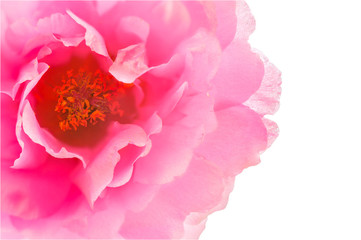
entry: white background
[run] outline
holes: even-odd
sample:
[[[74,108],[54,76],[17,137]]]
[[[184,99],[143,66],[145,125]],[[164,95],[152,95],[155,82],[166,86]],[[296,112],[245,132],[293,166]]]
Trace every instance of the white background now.
[[[262,161],[259,165],[247,169],[237,177],[235,187],[226,209],[210,215],[206,228],[200,239],[209,240],[239,239],[244,240],[325,240],[333,239],[348,240],[361,240],[361,68],[361,0],[246,0],[250,7],[257,21],[256,31],[251,37],[250,41],[253,47],[261,50],[282,72],[283,79],[281,105],[277,114],[271,118],[279,124],[280,136],[272,146],[261,157]]]

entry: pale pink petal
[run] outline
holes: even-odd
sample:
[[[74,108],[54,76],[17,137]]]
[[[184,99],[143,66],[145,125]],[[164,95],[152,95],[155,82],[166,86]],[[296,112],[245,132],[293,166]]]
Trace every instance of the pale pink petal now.
[[[248,108],[243,106],[237,106],[235,107],[227,108],[222,110],[216,111],[218,126],[215,131],[207,135],[201,145],[197,148],[195,152],[197,155],[205,157],[207,160],[211,161],[224,171],[226,175],[232,176],[241,172],[245,168],[257,164],[259,161],[259,154],[267,148],[267,131],[259,115]]]
[[[94,156],[86,167],[87,168],[79,168],[79,170],[74,177],[74,181],[79,187],[92,207],[95,201],[101,193],[108,185],[112,181],[115,165],[121,160],[121,156],[119,155],[118,151],[130,144],[139,147],[145,146],[148,140],[146,133],[139,127],[135,125],[121,125],[115,122],[110,128],[109,132],[113,133],[104,142],[103,146],[98,147],[98,151],[91,152]]]
[[[267,130],[267,148],[271,146],[278,136],[279,134],[279,130],[278,125],[274,122],[264,117],[262,120]]]
[[[136,161],[141,157],[143,157],[147,155],[151,149],[152,145],[152,141],[148,141],[144,147],[139,147],[132,145],[130,145],[123,149],[119,151],[121,158],[119,162],[116,166],[114,170],[114,175],[112,181],[108,186],[111,187],[118,187],[123,185],[129,181],[133,173],[133,166]],[[162,121],[158,114],[154,113],[145,123],[143,122],[138,123],[144,130],[147,133],[148,137],[154,134],[161,132],[162,126]]]
[[[235,40],[225,49],[222,55],[222,61],[218,71],[213,81],[216,93],[216,107],[229,106],[242,103],[245,101],[259,88],[264,75],[264,68],[263,63],[257,54],[251,51],[249,44],[240,40]]]
[[[236,7],[236,1],[206,1],[201,3],[208,19],[209,24],[208,28],[215,33],[223,49],[224,48],[229,45],[229,44],[233,39],[235,35],[237,26]],[[193,5],[189,5],[190,8]],[[197,16],[198,20],[200,18]]]
[[[145,147],[137,147],[133,145],[130,145],[124,148],[119,151],[120,159],[119,161],[114,168],[114,172],[112,180],[107,186],[110,187],[119,187],[127,183],[130,179],[133,173],[133,165],[136,160],[145,155],[149,152],[151,145],[149,141],[149,144]]]
[[[182,71],[181,81],[186,81],[189,85],[190,91],[197,92],[203,91],[206,92],[210,89],[210,82],[214,77],[217,71],[221,61],[222,52],[218,41],[213,35],[208,32],[204,30],[199,30],[191,37],[185,41],[176,49],[177,53],[184,54],[185,56],[185,68],[183,72]]]
[[[247,4],[244,0],[238,0],[240,1],[236,1],[236,7],[237,23],[236,38],[244,40],[247,40],[254,30],[256,25],[255,20]]]
[[[261,115],[274,114],[278,110],[279,104],[279,100],[281,92],[281,72],[271,63],[269,61],[264,55],[259,52],[258,54],[260,55],[262,60],[264,64],[264,69],[265,73],[261,84],[259,88],[244,104],[260,114]]]
[[[85,39],[86,45],[90,47],[92,51],[96,52],[97,53],[106,57],[109,57],[104,40],[103,38],[95,28],[80,18],[68,9],[67,12],[72,19],[73,19],[80,25],[86,29],[85,35]]]
[[[108,203],[121,208],[124,213],[127,211],[138,212],[142,212],[149,204],[157,194],[161,186],[162,185],[144,184],[138,183],[132,179],[120,188],[106,188],[107,194],[103,199],[99,199],[95,204],[100,203],[104,201]]]
[[[148,70],[148,67],[146,62],[145,49],[144,44],[133,45],[128,47],[124,49],[120,49],[117,54],[115,61],[111,67],[110,65],[109,72],[119,81],[129,84],[134,82],[134,81]]]
[[[129,16],[122,18],[120,22],[119,29],[121,29],[123,34],[121,35],[124,35],[124,33],[133,34],[138,37],[139,37],[142,42],[146,42],[149,34],[150,28],[149,24],[144,20],[138,17],[132,16]]]
[[[147,156],[144,157],[137,160],[135,164],[134,175],[134,180],[141,183],[151,183],[158,184],[170,182],[176,177],[184,173],[192,157],[193,149],[202,141],[203,127],[198,127],[192,128],[174,125],[175,126],[170,126],[164,125],[161,132],[158,134],[151,136],[152,144],[152,149]]]
[[[151,238],[164,239],[178,239],[183,236],[184,232],[183,222],[191,212],[200,212],[205,211],[217,205],[222,199],[222,193],[224,190],[224,184],[221,171],[220,171],[212,165],[200,158],[192,159],[192,161],[185,174],[176,179],[171,183],[163,185],[158,193],[144,210],[140,212],[136,212],[128,211],[126,215],[125,220],[120,230],[120,234],[125,237],[131,239],[138,238],[147,239]]]
[[[47,34],[54,37],[56,39],[63,42],[64,46],[78,46],[80,42],[84,40],[85,29],[82,27],[71,18],[67,15],[58,13],[50,15],[50,17],[46,17],[39,20],[37,24],[37,30],[43,34]]]
[[[109,11],[113,8],[114,8],[117,3],[117,1],[97,1],[96,3],[96,7],[97,11],[100,16]]]
[[[236,12],[236,1],[215,1],[216,12],[217,14],[217,28],[216,33],[217,37],[219,40],[222,47],[223,48],[224,48],[230,44],[234,37],[235,36],[237,24],[236,15],[235,10]]]
[[[187,36],[190,26],[190,16],[186,8],[182,2],[174,1],[168,1],[164,2],[159,2],[157,6],[152,10],[150,18],[146,20],[151,24],[149,37],[146,45],[148,56],[150,66],[155,66],[168,61],[171,57],[174,50],[179,43]],[[165,32],[168,36],[164,37]]]

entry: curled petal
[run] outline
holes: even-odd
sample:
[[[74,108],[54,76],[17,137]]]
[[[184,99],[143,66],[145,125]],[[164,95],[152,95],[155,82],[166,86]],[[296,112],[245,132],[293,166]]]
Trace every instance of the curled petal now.
[[[121,125],[115,122],[108,131],[114,134],[104,141],[104,146],[100,146],[98,151],[92,153],[95,155],[86,168],[80,168],[74,177],[74,181],[82,191],[91,206],[93,205],[95,201],[101,193],[108,185],[112,181],[115,165],[122,159],[118,152],[120,150],[129,144],[139,147],[145,146],[148,140],[146,133],[139,127],[135,125]]]
[[[67,9],[67,12],[71,18],[75,21],[80,25],[86,29],[85,36],[85,41],[87,46],[88,46],[95,52],[106,57],[109,57],[104,40],[103,38],[97,30],[92,26],[80,18],[71,11]]]
[[[124,83],[130,84],[134,82],[134,81],[148,70],[148,67],[146,63],[145,53],[145,49],[144,44],[139,44],[137,45],[133,45],[126,48],[118,51],[116,59],[112,66],[110,66],[109,71],[116,79]]]

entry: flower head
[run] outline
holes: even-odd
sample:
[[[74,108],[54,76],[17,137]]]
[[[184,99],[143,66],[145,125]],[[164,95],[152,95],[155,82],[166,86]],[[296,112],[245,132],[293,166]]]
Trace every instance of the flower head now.
[[[247,41],[254,28],[254,21],[247,6],[243,1],[233,2],[134,2],[122,1],[118,2],[86,1],[18,2],[2,2],[1,77],[1,169],[2,237],[49,238],[194,238],[199,236],[209,214],[224,207],[236,175],[245,168],[259,163],[259,154],[269,146],[277,135],[277,125],[263,117],[276,111],[278,104],[280,77],[279,71],[261,54],[251,49]]]

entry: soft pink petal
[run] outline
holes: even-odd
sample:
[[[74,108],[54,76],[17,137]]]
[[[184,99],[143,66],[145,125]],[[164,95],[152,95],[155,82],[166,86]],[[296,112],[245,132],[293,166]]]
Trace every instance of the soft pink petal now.
[[[119,155],[118,151],[125,147],[129,144],[141,147],[145,146],[148,140],[146,133],[139,127],[135,125],[121,125],[115,122],[108,131],[112,133],[104,142],[104,146],[98,147],[98,151],[91,152],[94,156],[86,167],[87,168],[79,168],[79,170],[74,177],[74,181],[81,190],[87,199],[90,205],[92,205],[101,193],[108,185],[112,181],[114,169],[117,163],[121,160],[121,156]]]
[[[146,208],[140,212],[127,212],[124,223],[120,230],[120,234],[125,237],[130,239],[137,238],[150,239],[148,238],[169,239],[178,239],[183,236],[184,228],[183,223],[187,216],[192,212],[205,211],[217,205],[222,199],[222,193],[224,190],[224,183],[222,177],[222,173],[216,168],[201,158],[193,159],[185,174],[168,184],[162,185],[161,189]]]
[[[149,141],[149,144],[145,147],[137,147],[133,145],[130,145],[126,147],[119,151],[120,159],[119,161],[114,168],[114,172],[112,180],[107,186],[110,187],[119,187],[127,183],[130,179],[133,173],[133,165],[136,160],[145,155],[149,152],[151,146]]]
[[[234,37],[236,32],[237,23],[235,11],[236,9],[236,1],[215,1],[216,10],[217,16],[217,29],[216,33],[217,37],[219,40],[222,47],[223,48],[224,48],[230,44]]]
[[[97,30],[92,26],[80,18],[68,9],[67,12],[72,19],[73,19],[80,25],[86,29],[85,37],[86,45],[90,47],[92,51],[96,52],[97,53],[106,57],[109,57],[104,40],[103,38]]]
[[[152,10],[151,15],[147,20],[151,25],[149,37],[146,45],[149,61],[149,66],[154,66],[166,62],[170,59],[175,48],[187,35],[189,30],[190,24],[190,17],[188,11],[182,2],[174,1],[168,1],[164,2],[159,2],[157,6]],[[163,35],[166,34],[166,37]]]
[[[149,204],[157,194],[161,186],[162,185],[144,184],[138,183],[132,179],[127,183],[119,188],[106,188],[107,194],[103,199],[99,199],[99,203],[104,201],[110,203],[114,206],[117,206],[117,208],[121,208],[124,213],[127,211],[137,212],[141,213]],[[94,204],[98,204],[98,200],[97,202]]]
[[[137,160],[135,164],[134,175],[134,180],[141,183],[147,183],[160,184],[170,182],[176,177],[184,173],[192,157],[192,149],[199,144],[201,140],[200,136],[201,136],[202,129],[194,129],[178,126],[163,126],[161,133],[151,136],[152,144],[152,148],[148,155]]]
[[[244,104],[257,112],[262,115],[273,114],[278,110],[279,104],[279,100],[281,92],[281,72],[271,63],[269,61],[262,53],[259,53],[264,64],[264,69],[265,73],[261,84],[259,88]]]
[[[140,157],[144,157],[148,154],[152,147],[152,142],[148,141],[144,147],[139,147],[132,145],[130,145],[123,149],[119,151],[121,158],[119,162],[116,166],[114,170],[114,175],[112,181],[108,186],[111,187],[118,187],[123,185],[129,181],[133,173],[133,165]],[[160,132],[162,128],[162,121],[158,114],[154,113],[146,122],[140,122],[138,123],[144,130],[147,133],[148,137],[152,135]]]
[[[236,38],[244,40],[248,40],[249,37],[254,30],[256,25],[255,20],[247,4],[244,0],[238,0],[240,1],[236,1],[236,7],[237,23]]]
[[[25,103],[24,108],[22,115],[22,119],[19,120],[22,121],[23,132],[24,131],[28,137],[29,136],[32,141],[44,147],[47,153],[48,153],[54,157],[59,158],[77,158],[81,160],[85,166],[86,165],[84,158],[81,154],[74,153],[67,150],[67,148],[63,145],[59,143],[60,142],[48,132],[41,128],[29,103],[26,99]],[[21,135],[17,137],[21,139]]]
[[[217,38],[221,45],[224,49],[233,39],[235,35],[237,26],[236,7],[236,1],[216,1],[212,2],[210,1],[206,1],[201,3],[208,18],[208,27],[211,31],[216,33]],[[197,20],[199,21],[199,17],[197,16]],[[192,5],[188,4],[190,8],[193,4]]]
[[[271,146],[278,136],[279,134],[279,130],[278,125],[274,122],[266,118],[262,118],[263,122],[267,130],[267,148]]]
[[[14,101],[7,95],[1,92],[1,137],[0,142],[1,140],[1,167],[10,167],[13,163],[16,158],[21,154],[21,149],[16,137],[15,132],[17,119],[16,118],[18,110],[18,106],[19,102],[18,101]]]
[[[213,35],[208,32],[204,30],[199,30],[191,37],[185,41],[176,49],[177,53],[184,54],[185,56],[185,68],[182,73],[181,80],[182,81],[188,82],[190,91],[195,92],[207,92],[210,88],[210,82],[214,77],[217,71],[221,61],[222,51],[218,41]]]
[[[63,42],[64,46],[77,46],[80,42],[84,40],[85,29],[82,27],[71,18],[67,15],[58,13],[55,13],[48,17],[43,18],[38,20],[37,26],[37,30],[43,34],[47,34]]]
[[[216,93],[216,107],[229,106],[242,103],[245,101],[259,88],[264,75],[264,70],[263,63],[257,54],[251,51],[249,44],[240,40],[235,40],[225,49],[222,55],[222,61],[219,69],[213,81]]]
[[[46,160],[48,155],[46,152],[44,147],[40,145],[35,143],[22,131],[21,130],[20,136],[22,147],[21,145],[22,150],[20,155],[15,161],[12,167],[14,169],[33,169],[38,167],[42,165]]]
[[[120,28],[124,39],[124,33],[127,34],[133,34],[138,37],[139,37],[142,42],[146,42],[149,35],[150,27],[148,23],[144,20],[138,17],[132,16],[129,16],[122,18],[119,25],[119,30]]]
[[[37,59],[35,59],[26,65],[20,70],[17,81],[13,84],[11,95],[14,99],[21,84],[28,80],[34,82],[35,85],[37,82],[46,71],[49,67],[47,64],[43,63],[39,63]]]
[[[115,61],[111,67],[110,65],[109,72],[119,81],[129,84],[134,82],[134,81],[148,70],[148,67],[146,63],[145,50],[144,44],[139,44],[137,45],[133,45],[128,47],[124,49],[120,49],[117,54]]]
[[[222,110],[216,111],[218,126],[215,131],[207,135],[201,145],[195,151],[197,155],[205,157],[207,160],[211,161],[224,171],[226,175],[232,176],[241,172],[245,168],[257,164],[259,161],[259,154],[267,148],[267,131],[259,115],[248,108],[243,106],[237,106],[235,107],[227,108]]]
[[[57,210],[61,206],[69,191],[71,184],[68,177],[69,171],[73,165],[74,162],[47,157],[46,162],[42,167],[32,170],[19,170],[2,168],[1,201],[2,212],[26,219],[34,219],[47,216]]]

